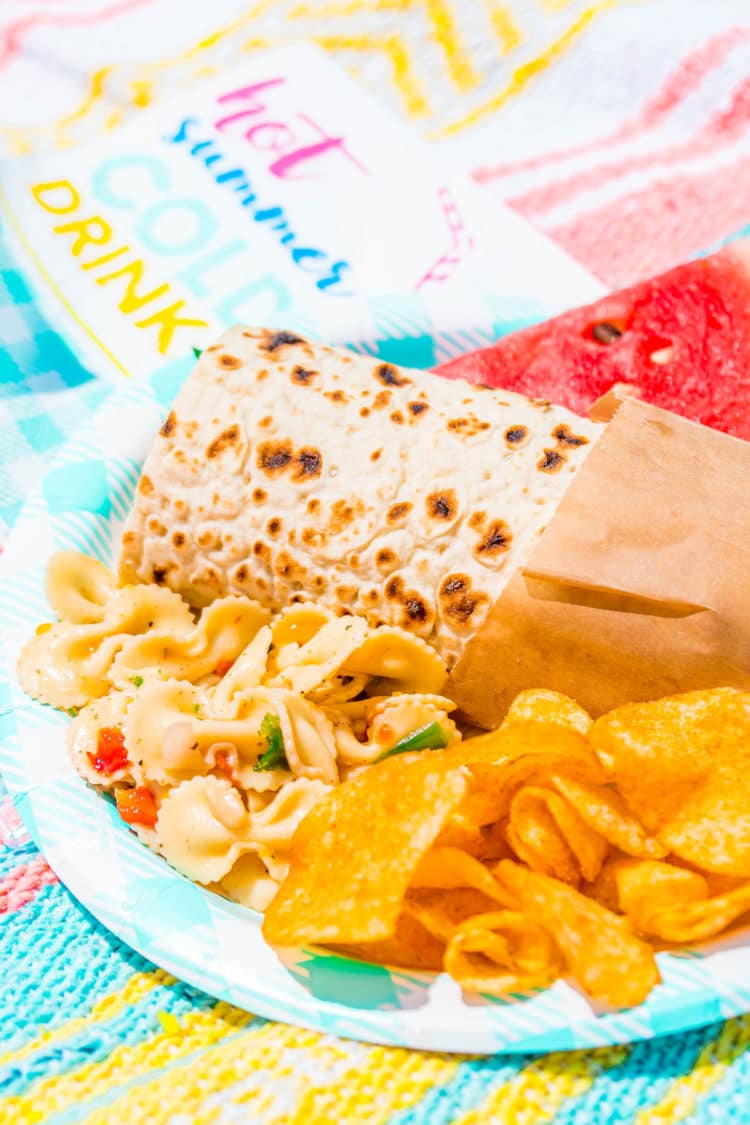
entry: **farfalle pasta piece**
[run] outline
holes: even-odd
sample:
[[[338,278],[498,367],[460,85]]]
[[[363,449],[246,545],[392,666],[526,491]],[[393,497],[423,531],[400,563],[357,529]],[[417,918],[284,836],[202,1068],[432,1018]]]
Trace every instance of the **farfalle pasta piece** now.
[[[102,731],[122,734],[127,712],[134,699],[134,691],[113,692],[85,706],[71,724],[68,730],[68,750],[77,772],[90,783],[108,791],[119,783],[134,783],[133,761],[128,757],[126,746],[120,754],[102,754]],[[115,740],[111,738],[107,741],[111,744]]]
[[[230,871],[217,885],[217,889],[239,904],[261,913],[268,907],[278,889],[279,881],[271,877],[259,854],[248,852],[239,858]]]
[[[252,640],[240,654],[212,692],[213,710],[214,714],[219,715],[236,713],[236,699],[246,697],[262,684],[266,675],[269,652],[272,644],[272,631],[269,625],[264,625],[258,631]]]
[[[142,585],[125,587],[115,591],[105,607],[101,620],[87,625],[63,621],[42,629],[24,647],[18,662],[18,676],[24,690],[36,699],[60,708],[80,707],[91,700],[105,695],[111,686],[109,675],[114,660],[128,638],[156,629],[177,636],[186,634],[194,627],[189,607],[173,592],[163,587]]]
[[[408,692],[436,694],[443,689],[447,676],[447,669],[444,661],[430,645],[422,639],[395,626],[382,626],[370,631],[362,644],[345,662],[340,670],[344,674],[358,675],[363,673],[385,683],[377,685],[389,693]]]
[[[251,818],[237,789],[227,780],[207,775],[184,781],[168,792],[161,804],[156,823],[159,850],[176,869],[194,881],[205,884],[217,882],[227,875],[241,855],[256,849],[250,837]]]
[[[106,612],[107,606],[117,587],[115,576],[106,566],[94,558],[75,551],[60,551],[50,559],[47,569],[45,583],[47,598],[51,608],[61,621],[77,624],[92,624],[102,620]]]
[[[295,692],[306,695],[330,681],[349,657],[361,646],[368,632],[368,626],[364,620],[348,616],[330,620],[321,626],[310,639],[301,645],[287,645],[279,651],[277,658],[278,673],[270,683],[274,686],[284,687]]]
[[[436,736],[435,747],[444,747],[461,738],[457,727],[448,714],[455,709],[455,704],[449,699],[437,695],[403,694],[369,701],[370,705],[367,714],[365,739],[361,741],[353,738],[346,721],[334,725],[337,753],[342,763],[351,766],[367,765],[392,752],[404,738],[434,726]],[[337,708],[334,712],[342,717],[347,713]]]
[[[189,633],[175,633],[157,626],[146,635],[125,642],[114,661],[111,678],[114,683],[121,684],[148,668],[158,668],[163,676],[196,682],[212,674],[219,674],[234,662],[270,618],[270,612],[258,603],[241,597],[230,596],[219,600],[204,609],[198,622]]]

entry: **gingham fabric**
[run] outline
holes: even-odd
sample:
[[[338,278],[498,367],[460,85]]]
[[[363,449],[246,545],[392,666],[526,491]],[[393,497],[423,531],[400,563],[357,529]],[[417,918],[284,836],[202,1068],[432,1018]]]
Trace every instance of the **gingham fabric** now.
[[[181,0],[6,0],[0,26],[0,133],[9,152],[77,143],[113,126],[140,107],[263,44],[309,37],[329,48],[417,127],[450,146],[456,162],[557,240],[612,287],[722,244],[750,223],[750,14],[745,0],[635,2],[560,0],[269,0],[251,5],[228,0],[189,6]],[[647,1043],[558,1055],[472,1059],[366,1046],[265,1021],[196,992],[131,953],[76,905],[32,845],[9,799],[0,799],[0,1121],[142,1125],[255,1122],[265,1125],[455,1125],[565,1123],[659,1125],[750,1122],[750,1017]],[[5,256],[0,265],[0,520],[10,528],[30,486],[60,446],[112,393],[87,373],[40,315],[25,280]],[[8,703],[0,693],[0,736]]]

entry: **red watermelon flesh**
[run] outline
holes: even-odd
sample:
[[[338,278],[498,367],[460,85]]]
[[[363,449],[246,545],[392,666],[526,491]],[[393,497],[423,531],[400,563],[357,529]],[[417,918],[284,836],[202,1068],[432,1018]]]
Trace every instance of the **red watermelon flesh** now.
[[[636,386],[645,400],[727,433],[750,441],[750,247],[739,242],[712,255],[677,267],[668,272],[504,338],[492,346],[458,358],[438,368],[440,374],[547,399],[584,415],[595,401],[620,382]]]

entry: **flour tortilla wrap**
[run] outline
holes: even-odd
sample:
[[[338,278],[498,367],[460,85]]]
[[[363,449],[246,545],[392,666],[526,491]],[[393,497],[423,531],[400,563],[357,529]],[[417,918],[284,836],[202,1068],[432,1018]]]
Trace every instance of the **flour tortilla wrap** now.
[[[481,388],[301,340],[292,333],[237,327],[204,352],[180,392],[149,453],[122,540],[121,580],[164,583],[199,607],[226,593],[247,594],[276,611],[294,601],[313,600],[336,611],[360,614],[372,624],[399,625],[433,644],[451,667],[514,573],[525,563],[603,427],[560,408],[505,391]]]

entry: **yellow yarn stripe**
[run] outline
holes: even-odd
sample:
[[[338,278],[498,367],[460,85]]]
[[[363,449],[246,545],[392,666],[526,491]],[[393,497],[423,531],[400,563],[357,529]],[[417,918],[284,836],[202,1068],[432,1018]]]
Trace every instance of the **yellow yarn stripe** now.
[[[599,0],[601,1],[584,10],[563,34],[549,45],[541,54],[523,64],[513,71],[510,82],[500,91],[466,115],[434,132],[433,137],[454,135],[471,126],[495,111],[522,91],[531,79],[547,70],[554,61],[567,50],[577,38],[600,13],[617,5],[622,0]]]
[[[402,11],[417,7],[424,7],[426,15],[432,27],[434,41],[444,53],[450,77],[459,90],[465,92],[475,87],[481,81],[461,44],[459,31],[454,19],[450,4],[445,0],[346,0],[343,4],[334,0],[321,6],[304,3],[292,9],[288,14],[290,21],[305,18],[333,18],[350,16],[361,12]],[[393,36],[390,40],[400,42],[402,50],[406,50],[401,37]]]
[[[137,1045],[118,1047],[103,1061],[82,1066],[59,1076],[53,1076],[36,1083],[27,1093],[0,1100],[0,1125],[35,1125],[53,1114],[96,1097],[116,1085],[128,1082],[175,1062],[196,1051],[213,1045],[252,1020],[252,1016],[221,1003],[209,1011],[189,1013],[180,1019],[181,1037],[162,1032]]]
[[[501,1122],[536,1125],[553,1120],[566,1100],[585,1094],[601,1072],[620,1065],[628,1055],[628,1047],[612,1047],[583,1052],[561,1053],[550,1055],[526,1067],[506,1083],[491,1092],[482,1104],[454,1121],[452,1125],[497,1125]]]
[[[391,60],[393,80],[401,95],[408,112],[416,117],[430,113],[429,103],[414,74],[408,52],[402,40],[396,36],[385,37],[367,36],[336,36],[315,36],[315,41],[321,46],[331,51],[349,50],[362,51],[383,50]]]
[[[323,1125],[335,1121],[345,1122],[349,1125],[383,1125],[392,1115],[416,1105],[433,1086],[443,1084],[452,1078],[459,1064],[456,1057],[418,1053],[398,1048],[375,1047],[363,1061],[353,1060],[353,1064],[332,1083],[323,1083],[316,1079],[301,1096],[294,1114],[272,1117],[266,1125]]]
[[[103,97],[105,87],[105,83],[113,68],[109,65],[96,70],[91,78],[88,92],[79,106],[71,113],[57,122],[55,126],[57,134],[56,140],[59,147],[64,147],[72,143],[67,133],[70,126],[87,115],[95,103]]]
[[[307,1030],[270,1023],[247,1031],[230,1041],[211,1045],[186,1066],[153,1076],[141,1085],[133,1086],[117,1098],[86,1117],[86,1125],[110,1125],[114,1121],[145,1125],[166,1125],[175,1118],[189,1120],[192,1125],[209,1125],[227,1118],[227,1103],[233,1094],[236,1105],[251,1106],[250,1111],[237,1113],[237,1120],[252,1121],[269,1113],[280,1089],[286,1106],[290,1099],[289,1089],[308,1071],[298,1066],[303,1052],[307,1064],[313,1051],[316,1070],[321,1071],[335,1066],[348,1053],[333,1041]]]
[[[672,1125],[685,1119],[695,1110],[697,1101],[714,1087],[725,1075],[730,1066],[750,1045],[750,1015],[727,1021],[718,1037],[703,1047],[690,1073],[674,1080],[658,1103],[639,1112],[634,1125]]]
[[[458,1059],[391,1048],[370,1048],[356,1044],[343,1045],[324,1035],[279,1024],[267,1024],[207,1050],[189,1065],[130,1089],[110,1104],[87,1116],[85,1125],[109,1125],[113,1120],[163,1125],[180,1116],[195,1125],[214,1125],[232,1115],[229,1106],[237,1106],[236,1120],[263,1120],[268,1125],[329,1125],[333,1121],[346,1121],[348,1125],[382,1125],[392,1113],[416,1104],[433,1085],[449,1080],[458,1065]],[[300,1054],[304,1053],[305,1067],[299,1067]]]
[[[55,1029],[42,1033],[22,1047],[0,1055],[0,1066],[19,1061],[32,1055],[40,1049],[61,1043],[93,1024],[110,1020],[119,1014],[124,1008],[133,1006],[151,991],[160,985],[168,986],[174,983],[174,978],[159,968],[154,972],[134,974],[121,989],[104,997],[95,1004],[87,1015],[76,1017]]]
[[[490,18],[495,34],[500,42],[503,54],[510,52],[523,41],[523,36],[515,21],[513,16],[507,5],[496,0],[486,0]]]

